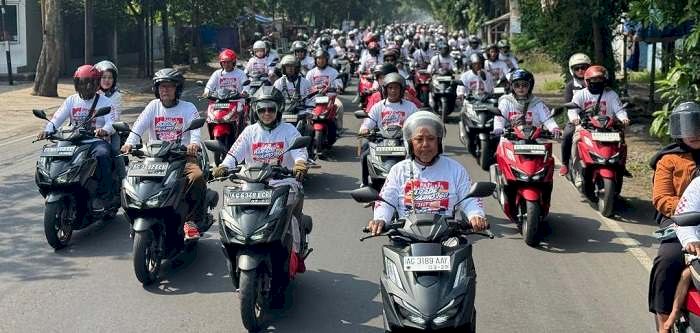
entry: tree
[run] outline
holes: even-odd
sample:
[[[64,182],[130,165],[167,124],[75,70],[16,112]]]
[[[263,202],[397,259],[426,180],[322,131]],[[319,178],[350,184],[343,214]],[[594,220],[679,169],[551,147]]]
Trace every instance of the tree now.
[[[32,94],[41,96],[54,97],[58,96],[57,89],[59,74],[63,56],[63,33],[62,4],[62,0],[41,0],[41,4],[43,36],[42,47],[38,62],[35,80]]]

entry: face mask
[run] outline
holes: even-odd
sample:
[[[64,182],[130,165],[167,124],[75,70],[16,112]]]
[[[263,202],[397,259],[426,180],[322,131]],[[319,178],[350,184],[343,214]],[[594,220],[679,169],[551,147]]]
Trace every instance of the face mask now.
[[[588,88],[591,93],[596,95],[601,94],[604,90],[605,86],[605,82],[589,82],[588,84]]]

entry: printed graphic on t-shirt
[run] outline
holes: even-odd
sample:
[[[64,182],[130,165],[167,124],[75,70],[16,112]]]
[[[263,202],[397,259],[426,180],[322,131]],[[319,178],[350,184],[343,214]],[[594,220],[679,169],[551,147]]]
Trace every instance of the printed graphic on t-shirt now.
[[[415,211],[419,213],[425,213],[445,211],[449,208],[449,183],[446,181],[422,181],[418,179],[408,180],[404,186],[404,204],[407,210],[412,212],[415,207]]]
[[[73,125],[77,125],[82,124],[83,121],[88,117],[89,113],[89,109],[77,106],[78,107],[73,107],[71,110],[70,119],[71,117],[71,122]],[[93,119],[90,123],[90,127],[94,128],[96,123],[96,119]]]
[[[472,81],[468,81],[468,89],[471,91],[475,91],[484,92],[485,88],[485,85],[479,80],[470,80]]]
[[[519,111],[509,111],[508,116],[508,120],[512,123],[520,118],[522,113]],[[532,123],[532,111],[528,111],[525,117],[527,123]]]
[[[493,77],[497,78],[501,78],[502,76],[502,72],[501,68],[497,67],[491,67],[489,70],[489,71]]]
[[[599,111],[596,115],[607,115],[607,104],[605,100],[601,100],[599,106]],[[587,110],[595,106],[597,101],[597,96],[596,99],[592,100],[588,100],[584,102],[584,110]]]
[[[451,67],[450,62],[441,62],[440,64],[440,68],[444,69],[445,70],[449,70]]]
[[[327,75],[316,75],[312,77],[312,83],[314,87],[318,89],[322,89],[330,85],[330,77]]]
[[[252,144],[252,157],[253,161],[261,163],[266,163],[271,164],[277,162],[278,164],[282,162],[284,149],[284,142],[280,141],[278,142],[257,142]]]
[[[239,81],[237,77],[227,77],[221,76],[219,79],[219,87],[236,91],[238,90],[238,81]]]
[[[386,127],[394,125],[402,126],[406,117],[406,112],[399,110],[395,110],[388,108],[384,108],[380,113],[380,120],[382,127]]]
[[[184,117],[174,117],[156,116],[154,119],[154,129],[157,140],[168,141],[175,141],[181,134],[184,127]]]
[[[251,67],[252,71],[251,72],[257,75],[264,74],[268,73],[267,72],[267,66],[266,62],[263,58],[262,60],[257,60],[253,62]]]

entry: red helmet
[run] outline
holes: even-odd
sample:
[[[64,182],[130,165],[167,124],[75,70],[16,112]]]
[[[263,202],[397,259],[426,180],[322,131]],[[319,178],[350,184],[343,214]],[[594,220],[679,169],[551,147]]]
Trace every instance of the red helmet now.
[[[235,52],[233,50],[229,49],[225,49],[220,52],[219,57],[219,62],[223,62],[227,61],[236,62],[237,60],[237,56]]]
[[[608,78],[608,74],[606,69],[602,66],[598,65],[594,65],[592,66],[591,66],[585,71],[584,76],[584,80],[588,81],[589,80],[593,78],[600,77],[606,79]]]
[[[77,68],[73,76],[74,79],[97,79],[101,78],[101,72],[96,69],[93,65],[86,64]]]

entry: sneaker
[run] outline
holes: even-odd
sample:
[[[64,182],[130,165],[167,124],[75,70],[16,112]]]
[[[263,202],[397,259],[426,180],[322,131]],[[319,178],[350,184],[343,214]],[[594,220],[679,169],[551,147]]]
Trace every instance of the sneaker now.
[[[104,203],[104,201],[100,198],[94,197],[90,202],[90,207],[93,212],[100,212],[105,210]]]
[[[566,176],[569,172],[569,170],[565,163],[564,165],[561,165],[559,172],[560,176]]]
[[[199,231],[195,223],[191,221],[187,221],[184,225],[183,228],[185,235],[185,240],[190,240],[197,239],[201,236],[200,235]]]

